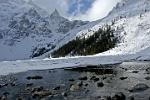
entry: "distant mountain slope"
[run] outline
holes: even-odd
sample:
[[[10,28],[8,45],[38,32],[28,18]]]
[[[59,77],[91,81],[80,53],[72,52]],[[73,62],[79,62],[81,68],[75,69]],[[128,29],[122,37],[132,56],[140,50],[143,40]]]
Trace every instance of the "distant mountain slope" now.
[[[143,50],[149,47],[150,47],[150,23],[149,19],[150,15],[150,0],[122,0],[114,9],[109,15],[109,16],[104,19],[100,24],[107,21],[108,22],[112,21],[115,24],[113,25],[116,30],[116,33],[122,37],[121,43],[115,48],[111,50],[104,53],[105,54],[109,55],[118,54],[134,54]]]
[[[109,50],[113,48],[118,44],[120,39],[114,34],[114,31],[111,26],[107,25],[104,27],[99,28],[99,30],[91,35],[87,37],[82,37],[84,36],[78,37],[77,37],[71,41],[64,45],[60,48],[51,53],[51,57],[63,57],[67,55],[68,56],[78,56],[76,55],[80,56],[93,55],[99,53],[101,53],[105,51]]]
[[[96,32],[97,30],[98,32],[99,27],[103,27],[108,24],[108,25],[112,25],[113,29],[116,31],[113,33],[120,37],[120,43],[114,48],[103,53],[97,54],[98,55],[107,55],[130,54],[134,54],[146,49],[150,47],[150,19],[149,21],[150,15],[150,0],[121,0],[116,6],[109,14],[109,15],[101,20],[98,20],[94,22],[97,23],[97,24],[83,30],[76,34],[79,36],[87,37]],[[87,24],[90,25],[90,24],[91,23]]]
[[[61,42],[63,43],[64,38],[65,40],[66,34],[70,39],[77,34],[73,33],[70,37],[67,35],[72,34],[68,32],[71,30],[75,30],[84,25],[88,23],[89,22],[77,21],[79,20],[74,21],[70,21],[67,19],[61,16],[57,10],[56,10],[50,15],[45,11],[37,6],[32,2],[27,3],[23,0],[0,0],[0,49],[0,61],[5,60],[6,60],[27,59],[38,56],[54,48],[57,44]]]

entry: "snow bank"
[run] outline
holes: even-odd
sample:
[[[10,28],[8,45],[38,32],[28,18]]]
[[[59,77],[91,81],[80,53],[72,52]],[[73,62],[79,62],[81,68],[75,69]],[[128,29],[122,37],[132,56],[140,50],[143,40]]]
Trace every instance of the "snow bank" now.
[[[51,59],[37,60],[39,59],[33,60],[24,60],[20,61],[22,60],[14,61],[6,61],[0,62],[0,75],[9,75],[7,74],[22,72],[30,70],[42,70],[47,69],[62,68],[71,67],[75,67],[83,65],[83,66],[90,65],[108,64],[112,64],[121,63],[121,61],[126,59],[125,57],[117,56],[111,56],[95,57],[89,56],[87,57],[80,57],[64,58]]]

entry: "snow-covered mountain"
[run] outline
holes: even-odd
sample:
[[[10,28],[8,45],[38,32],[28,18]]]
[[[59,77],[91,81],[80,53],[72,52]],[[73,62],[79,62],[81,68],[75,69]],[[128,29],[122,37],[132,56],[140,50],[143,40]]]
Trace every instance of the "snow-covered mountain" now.
[[[97,31],[98,31],[99,27],[101,27],[107,25],[107,24],[113,26],[116,35],[120,37],[120,43],[114,48],[110,50],[103,53],[97,54],[97,56],[106,55],[116,55],[135,54],[139,54],[139,56],[142,54],[147,55],[148,52],[150,47],[150,6],[150,0],[121,0],[111,12],[104,18],[91,23],[94,25],[92,26],[90,22],[87,26],[91,26],[90,28],[86,28],[78,33],[77,32],[77,36],[87,36],[92,34]]]
[[[121,0],[111,12],[105,18],[92,22],[74,21],[70,21],[59,14],[57,10],[56,10],[50,15],[46,12],[37,6],[33,2],[28,3],[22,0],[0,0],[0,39],[0,56],[1,54],[0,60],[8,60],[25,59],[38,56],[45,53],[42,57],[46,57],[50,55],[50,54],[53,49],[57,49],[63,45],[67,43],[73,39],[77,36],[88,36],[92,34],[97,31],[99,27],[103,27],[108,24],[113,26],[115,30],[115,34],[121,38],[120,43],[114,48],[101,54],[97,54],[97,56],[106,55],[138,54],[139,56],[143,55],[147,56],[150,46],[150,23],[149,19],[150,13],[150,0]]]
[[[88,23],[89,22],[77,21],[79,20],[74,21],[70,21],[67,19],[61,16],[57,10],[56,10],[51,14],[50,15],[45,11],[37,6],[32,2],[26,2],[23,0],[0,0],[0,61],[4,60],[8,60],[27,59],[33,57],[39,56],[39,55],[44,53],[54,48],[59,42],[63,43],[63,41],[67,36],[69,39],[73,38],[73,37],[75,33],[71,32],[70,34],[69,30],[74,30],[79,31],[78,28]]]
[[[55,49],[71,40],[77,36],[83,36],[83,35],[87,36],[92,34],[100,28],[98,27],[104,26],[107,24],[113,25],[113,27],[115,30],[116,35],[120,36],[120,43],[114,48],[113,49],[100,54],[90,56],[82,57],[76,56],[78,57],[60,58],[44,59],[40,60],[38,59],[34,60],[30,60],[6,62],[0,62],[0,68],[1,72],[0,74],[4,75],[12,73],[20,72],[30,70],[52,69],[55,68],[74,67],[84,65],[92,65],[109,64],[120,63],[124,61],[141,60],[150,60],[150,7],[150,0],[121,0],[114,9],[110,12],[108,16],[100,20],[92,22],[89,23],[76,29],[74,29],[70,31],[64,36],[63,40],[64,41],[57,44]],[[3,41],[4,43],[4,35],[0,34],[1,41],[0,42],[1,45],[0,50],[1,52],[2,43]],[[50,53],[51,51],[41,56],[43,57],[47,57]],[[28,46],[30,42],[28,38],[26,40]],[[9,50],[13,50],[11,48],[11,46],[8,51],[6,50],[8,49],[2,49],[8,52]],[[7,54],[3,51],[4,52],[0,54],[0,56],[4,53],[5,56]],[[57,31],[57,28],[53,29]],[[55,10],[55,15],[57,15]],[[3,17],[4,19],[8,17]],[[56,36],[58,35],[56,31]],[[16,47],[19,46],[18,43]],[[60,34],[58,37],[59,38]],[[24,66],[22,67],[19,66]]]
[[[116,33],[120,35],[120,37],[122,37],[121,43],[115,48],[111,50],[106,52],[105,54],[109,55],[110,54],[134,54],[140,52],[145,49],[149,47],[150,47],[150,23],[149,19],[150,15],[150,0],[122,0],[114,9],[109,15],[109,16],[104,19],[102,23],[106,21],[109,22],[111,21],[115,24],[113,25],[116,30]]]

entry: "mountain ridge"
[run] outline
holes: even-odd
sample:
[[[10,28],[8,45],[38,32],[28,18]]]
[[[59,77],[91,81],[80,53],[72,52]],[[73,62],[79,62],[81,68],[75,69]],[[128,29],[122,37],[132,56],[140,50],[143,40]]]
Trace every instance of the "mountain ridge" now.
[[[50,15],[44,10],[42,9],[30,2],[30,3],[20,0],[19,1],[15,0],[11,1],[12,0],[6,0],[8,1],[1,0],[0,8],[4,8],[0,10],[0,14],[1,12],[0,19],[1,22],[0,27],[0,48],[1,46],[0,52],[1,58],[0,56],[0,61],[7,60],[27,59],[31,58],[34,54],[35,53],[44,48],[47,50],[42,53],[44,53],[48,50],[53,49],[57,43],[62,42],[63,42],[63,39],[68,32],[73,29],[75,29],[88,23],[89,22],[77,21],[70,21],[67,19],[63,17],[55,11]],[[52,19],[53,14],[56,14],[54,19],[53,17]]]
[[[148,51],[149,49],[150,45],[150,23],[149,19],[150,13],[150,1],[148,0],[121,0],[116,6],[105,18],[95,21],[95,24],[91,25],[91,27],[90,27],[86,29],[86,28],[77,33],[77,36],[82,37],[80,36],[86,37],[90,36],[90,35],[95,33],[101,27],[105,27],[105,25],[112,25],[113,29],[116,31],[113,33],[120,37],[120,43],[114,48],[105,52],[98,54],[95,56],[110,55],[121,55],[136,54],[140,54],[138,55],[145,53],[142,51]],[[147,52],[145,52],[146,54],[150,54]],[[142,52],[144,53],[139,53]],[[148,50],[146,50],[147,48]],[[89,24],[90,26],[90,23]]]
[[[115,30],[114,34],[120,37],[120,41],[121,41],[116,47],[110,50],[103,53],[97,54],[97,56],[106,55],[116,55],[135,54],[144,50],[148,49],[150,46],[150,37],[149,33],[150,33],[149,29],[150,21],[148,20],[150,15],[150,1],[148,0],[121,0],[114,8],[105,18],[95,21],[91,22],[75,21],[69,21],[69,20],[65,18],[60,16],[56,10],[54,12],[54,16],[56,17],[51,17],[51,15],[45,16],[44,17],[39,14],[39,12],[36,13],[37,10],[31,9],[31,8],[35,6],[22,3],[20,4],[25,5],[20,7],[19,4],[17,8],[13,6],[10,6],[10,8],[16,8],[18,13],[14,14],[13,18],[20,22],[16,24],[17,28],[13,30],[12,28],[6,27],[5,23],[3,23],[4,21],[8,19],[2,16],[1,15],[0,20],[4,20],[0,26],[3,26],[5,30],[0,30],[0,47],[2,47],[1,51],[0,52],[3,57],[4,58],[0,58],[0,60],[13,60],[16,55],[18,56],[19,55],[20,56],[14,59],[28,59],[32,57],[39,56],[42,54],[41,58],[43,58],[48,57],[53,50],[56,50],[73,39],[74,39],[79,36],[82,36],[87,37],[94,33],[95,32],[101,27],[105,27],[105,25],[112,25],[113,29]],[[33,19],[30,17],[34,18],[29,25],[33,25],[33,27],[28,28],[29,32],[25,29],[28,25],[25,24],[19,33],[23,32],[23,34],[19,34],[11,40],[13,40],[13,42],[9,40],[14,36],[11,36],[13,32],[16,34],[23,24],[19,24],[22,22],[22,19],[26,18]],[[27,35],[30,31],[31,32],[30,28],[34,28],[35,30],[36,31],[32,32],[32,36],[30,36],[26,38],[23,37]],[[25,6],[26,10],[24,8],[23,12],[25,12],[21,14],[18,8],[22,10]],[[3,8],[4,11],[8,8],[8,4],[4,5],[5,9]],[[9,21],[6,21],[6,24],[10,24],[10,18],[8,17]],[[23,14],[25,13],[28,12],[26,15],[32,15],[23,17]],[[7,43],[11,45],[15,43],[12,43],[15,42],[16,44],[12,46],[7,46]],[[7,57],[5,54],[6,50],[9,53]],[[23,39],[21,40],[15,38],[22,37]],[[6,12],[1,11],[2,9],[0,11],[1,12],[5,13]],[[57,19],[56,16],[61,18]],[[24,20],[23,21],[24,21],[28,23],[28,21]],[[36,20],[34,19],[39,19],[41,20]],[[14,25],[9,25],[12,26],[16,26]],[[9,11],[10,9],[8,9],[8,13]],[[30,9],[31,11],[29,14]],[[3,15],[7,15],[7,12],[6,14]],[[23,51],[28,51],[26,52]],[[45,51],[43,52],[40,51]]]

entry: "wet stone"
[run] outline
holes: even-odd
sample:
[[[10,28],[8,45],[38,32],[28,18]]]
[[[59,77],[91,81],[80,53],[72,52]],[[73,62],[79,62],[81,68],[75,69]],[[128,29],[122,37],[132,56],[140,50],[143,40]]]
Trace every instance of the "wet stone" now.
[[[86,83],[83,85],[87,87],[88,85],[88,83]]]
[[[69,79],[70,82],[76,81],[73,79]]]
[[[140,71],[132,71],[132,73],[138,73]]]
[[[68,96],[67,92],[63,92],[62,95],[62,96],[67,97]]]
[[[133,96],[132,96],[128,99],[131,100],[135,100]]]
[[[92,80],[95,82],[99,81],[99,78],[96,78]]]
[[[110,96],[106,96],[106,98],[105,96],[106,100],[112,100]]]
[[[150,67],[145,70],[149,73],[150,71]]]
[[[32,96],[34,98],[41,98],[51,95],[52,93],[48,91],[41,91],[37,92],[37,91],[33,93]]]
[[[92,80],[96,78],[96,76],[93,76],[89,79]]]
[[[2,96],[1,95],[0,100],[7,100],[7,97],[6,96]]]
[[[38,91],[42,91],[43,89],[43,87],[41,86],[33,88],[30,90],[33,92]]]
[[[126,100],[126,96],[121,92],[117,93],[110,99],[113,100]]]
[[[70,88],[70,91],[76,91],[80,90],[80,86],[79,86],[75,84],[76,85],[72,85]]]
[[[120,77],[120,80],[124,80],[128,78],[129,77]]]
[[[104,85],[104,83],[102,82],[98,82],[97,85],[97,87],[103,87]]]
[[[130,90],[128,91],[132,92],[139,92],[147,90],[149,87],[148,85],[141,83],[136,85]]]
[[[16,83],[14,82],[10,84],[12,85],[10,86],[16,86]]]
[[[79,80],[87,80],[88,79],[87,76],[83,76],[85,77],[80,77]]]
[[[7,86],[8,86],[8,83],[4,83],[6,84],[0,84],[0,88]]]
[[[81,87],[83,84],[83,83],[84,82],[80,81],[76,83],[78,84],[77,85]]]
[[[107,77],[102,77],[103,80],[107,79]]]
[[[101,100],[101,96],[97,96],[97,97],[94,98],[96,99],[100,99]]]
[[[5,96],[9,95],[9,92],[4,92],[3,95],[5,95]]]
[[[28,87],[33,86],[33,83],[29,83],[25,85]]]
[[[8,86],[8,83],[7,83],[2,86]]]
[[[149,76],[144,78],[147,80],[150,80],[150,77]]]
[[[53,90],[60,90],[60,86],[56,86],[58,87],[53,88]]]
[[[99,81],[99,78],[95,77],[97,76],[93,76],[89,79],[92,80],[95,82]]]
[[[77,82],[76,84],[72,84],[70,88],[70,91],[77,91],[83,86],[83,82],[81,81]]]
[[[85,93],[85,94],[89,92],[90,92],[90,90],[86,90]]]
[[[25,100],[19,97],[15,99],[18,100]]]

